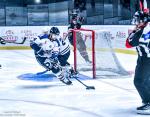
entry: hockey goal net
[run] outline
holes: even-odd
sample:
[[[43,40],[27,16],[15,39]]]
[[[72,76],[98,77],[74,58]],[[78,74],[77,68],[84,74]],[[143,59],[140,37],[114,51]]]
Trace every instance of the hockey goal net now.
[[[73,32],[73,36],[74,54],[74,69],[77,71],[82,72],[86,75],[90,76],[94,78],[99,77],[122,76],[125,75],[129,75],[129,74],[121,65],[112,46],[111,41],[111,36],[109,31],[99,30],[78,29],[74,29]]]

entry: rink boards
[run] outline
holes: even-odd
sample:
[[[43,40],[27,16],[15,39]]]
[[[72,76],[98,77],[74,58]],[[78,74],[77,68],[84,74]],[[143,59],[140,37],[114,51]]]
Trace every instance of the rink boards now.
[[[16,49],[30,49],[29,44],[29,40],[34,38],[36,36],[42,33],[43,29],[46,27],[50,29],[53,26],[16,26],[12,27],[0,27],[1,37],[10,42],[21,42],[24,37],[27,37],[27,39],[24,44],[18,44],[8,43],[5,45],[0,45],[0,49],[2,50],[9,49],[7,50]],[[135,54],[135,51],[132,51],[135,49],[126,49],[125,45],[125,41],[128,36],[128,34],[132,31],[133,27],[134,26],[128,25],[130,26],[124,26],[118,25],[120,26],[115,25],[111,26],[113,25],[102,26],[104,25],[90,25],[86,26],[86,25],[82,27],[86,29],[96,30],[94,31],[99,32],[101,30],[105,30],[110,33],[113,47],[114,47],[116,51],[122,53]],[[67,26],[58,26],[59,30],[60,28],[61,36],[64,37],[65,37],[67,33]],[[89,46],[91,46],[90,44]],[[88,32],[87,33],[88,35]],[[86,39],[86,36],[85,37]],[[90,48],[89,49],[90,51]]]

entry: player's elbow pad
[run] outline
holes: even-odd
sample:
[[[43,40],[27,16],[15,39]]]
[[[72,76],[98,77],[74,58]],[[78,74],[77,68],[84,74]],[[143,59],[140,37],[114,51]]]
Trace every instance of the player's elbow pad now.
[[[135,38],[137,39],[135,39],[131,41],[130,42],[128,38],[126,41],[126,47],[128,48],[135,47],[139,45],[139,39]]]
[[[132,47],[129,42],[127,38],[126,42],[125,46],[127,47],[125,48],[132,48]]]
[[[143,29],[138,29],[140,30],[137,30],[131,33],[127,39],[126,43],[126,47],[129,48],[134,47],[139,45],[139,40],[143,32]]]

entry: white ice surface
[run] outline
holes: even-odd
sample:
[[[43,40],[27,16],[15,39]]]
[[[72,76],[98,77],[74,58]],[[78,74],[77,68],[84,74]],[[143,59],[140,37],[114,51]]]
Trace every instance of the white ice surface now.
[[[44,70],[36,61],[33,54],[32,50],[0,50],[0,64],[2,64],[2,69],[0,69],[0,117],[144,117],[144,116],[136,114],[136,107],[141,105],[141,100],[133,84],[133,76],[127,78],[105,79],[85,80],[83,82],[89,85],[95,86],[96,90],[86,90],[85,87],[75,80],[73,80],[73,86],[67,86],[63,84],[58,80],[50,82],[41,82],[21,80],[16,77],[26,73],[36,73]],[[130,71],[134,71],[137,56],[133,55],[128,55],[118,54],[119,58],[122,64],[126,69]]]

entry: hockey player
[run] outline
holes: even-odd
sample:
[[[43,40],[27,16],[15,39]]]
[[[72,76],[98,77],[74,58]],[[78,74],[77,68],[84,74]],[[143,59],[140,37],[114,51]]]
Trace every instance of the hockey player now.
[[[55,47],[55,45],[48,39],[42,39],[41,41],[41,39],[37,37],[35,38],[33,39],[35,40],[31,40],[30,45],[33,50],[34,50],[35,56],[37,60],[45,69],[50,70],[55,74],[58,79],[67,85],[71,85],[73,83],[67,78],[69,77],[66,77],[62,68],[58,60],[57,59],[56,55],[58,52],[59,51],[57,47]]]
[[[67,42],[61,38],[59,29],[57,27],[53,27],[50,29],[50,33],[49,38],[55,45],[56,46],[59,48],[59,52],[58,56],[57,56],[61,66],[62,66],[64,70],[70,74],[72,76],[76,74],[75,72],[68,62],[69,61],[67,61],[70,55],[70,47],[68,43],[69,42]]]
[[[136,47],[136,49],[138,53],[138,58],[136,67],[135,72],[134,80],[134,84],[142,100],[143,105],[142,106],[137,108],[137,113],[140,114],[150,114],[150,30],[148,22],[150,22],[149,17],[149,16],[148,12],[147,12],[140,11],[136,12],[131,23],[136,25],[134,29],[129,35],[126,41],[126,46],[127,48]]]
[[[71,45],[73,45],[73,33],[70,29],[80,29],[83,21],[84,19],[84,18],[79,16],[77,12],[79,12],[75,9],[74,9],[71,15],[72,17],[71,16],[71,21],[69,26],[68,29],[69,29],[68,33],[68,38]],[[80,54],[84,59],[87,63],[91,63],[91,61],[89,59],[88,53],[87,52],[85,43],[82,37],[82,34],[79,32],[77,32],[77,38],[76,42],[77,44],[77,48]]]
[[[59,47],[59,50],[58,59],[62,67],[63,66],[70,65],[67,61],[70,55],[70,47],[68,43],[61,38],[59,29],[57,27],[53,27],[50,29],[50,33],[49,38],[55,45],[55,46]]]

